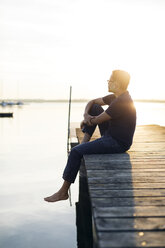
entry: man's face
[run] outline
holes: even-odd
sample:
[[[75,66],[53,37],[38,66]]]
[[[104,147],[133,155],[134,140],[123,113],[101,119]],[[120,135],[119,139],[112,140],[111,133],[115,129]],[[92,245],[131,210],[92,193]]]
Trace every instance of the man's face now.
[[[111,75],[109,80],[107,80],[108,84],[108,91],[111,92],[115,93],[116,91],[116,83],[113,78],[113,74]]]

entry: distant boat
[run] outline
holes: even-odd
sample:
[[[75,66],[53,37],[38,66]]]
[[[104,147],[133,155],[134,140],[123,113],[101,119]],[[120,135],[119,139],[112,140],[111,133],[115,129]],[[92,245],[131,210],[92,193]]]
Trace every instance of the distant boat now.
[[[8,105],[8,106],[19,105],[19,106],[23,105],[23,102],[22,101],[14,102],[9,101],[9,102],[2,101],[1,103],[0,101],[0,105],[4,107]]]
[[[15,104],[18,105],[23,105],[23,102],[21,101],[19,101]]]
[[[23,105],[23,103],[20,99],[19,101],[19,93],[20,89],[19,91],[20,86],[19,88],[19,82],[17,82],[17,102],[16,100],[14,101],[10,101],[12,100],[8,101],[7,100],[5,101],[6,100],[1,100],[0,104],[2,107],[9,106],[18,105],[19,106]],[[3,82],[0,82],[0,87],[1,95],[1,99],[3,99]]]
[[[10,101],[6,103],[8,104],[7,105],[11,106],[15,105],[15,103]]]
[[[13,117],[13,113],[0,113],[0,117],[4,117],[2,118],[7,117]]]
[[[7,102],[3,101],[0,103],[1,107],[2,105],[3,107],[7,105]]]
[[[9,102],[5,101],[2,101],[0,104],[0,105],[4,107],[5,106],[9,105],[10,106],[15,105],[15,103],[10,101]]]

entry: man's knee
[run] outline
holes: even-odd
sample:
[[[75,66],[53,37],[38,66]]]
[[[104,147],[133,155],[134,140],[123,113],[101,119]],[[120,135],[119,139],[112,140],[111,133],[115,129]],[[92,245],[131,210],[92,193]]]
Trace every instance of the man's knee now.
[[[79,146],[78,144],[77,146],[73,147],[70,152],[70,156],[73,157],[77,157],[77,158],[81,157],[81,153],[80,153],[78,148]]]
[[[88,143],[90,142],[85,142],[87,143],[83,143],[76,146],[71,149],[71,156],[73,156],[77,158],[77,159],[81,159],[86,152],[86,151],[88,148]]]
[[[101,106],[97,104],[93,104],[90,110],[89,114],[93,116],[96,116],[100,114],[104,111],[102,107]]]

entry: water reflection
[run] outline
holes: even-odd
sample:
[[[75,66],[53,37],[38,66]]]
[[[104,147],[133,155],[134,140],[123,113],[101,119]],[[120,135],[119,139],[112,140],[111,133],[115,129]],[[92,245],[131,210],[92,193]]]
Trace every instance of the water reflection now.
[[[23,247],[27,248],[34,247],[48,247],[52,248],[59,247],[69,247],[70,243],[70,248],[74,243],[74,239],[72,227],[72,224],[69,225],[68,221],[63,221],[59,220],[59,215],[58,218],[55,214],[55,212],[48,215],[48,211],[45,211],[38,214],[38,219],[34,214],[29,216],[18,213],[20,214],[13,213],[4,215],[4,217],[11,218],[20,219],[25,220],[18,224],[18,220],[14,225],[3,225],[3,228],[0,229],[1,235],[1,239],[0,241],[1,247]],[[69,219],[70,223],[74,220],[71,215],[63,216],[68,219]],[[45,220],[41,220],[43,215],[45,215]],[[69,244],[68,243],[69,240]]]
[[[13,107],[14,117],[12,120],[6,119],[0,119],[0,196],[1,200],[0,211],[0,247],[7,248],[38,247],[42,248],[69,247],[77,247],[76,240],[75,213],[74,207],[70,208],[68,201],[51,204],[44,202],[43,199],[46,195],[53,193],[61,184],[62,180],[61,176],[67,159],[66,145],[67,129],[67,119],[68,107],[67,103],[57,103],[55,104],[39,104],[25,105],[19,109]],[[73,202],[77,201],[77,192],[78,188],[77,183],[73,186],[72,194]]]

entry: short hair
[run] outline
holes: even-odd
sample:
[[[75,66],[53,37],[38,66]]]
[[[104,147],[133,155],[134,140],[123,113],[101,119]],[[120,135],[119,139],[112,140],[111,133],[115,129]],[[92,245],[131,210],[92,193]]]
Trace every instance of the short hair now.
[[[113,80],[118,82],[120,85],[121,89],[126,90],[129,84],[130,80],[130,76],[128,72],[121,70],[114,70],[113,72],[112,70]]]

